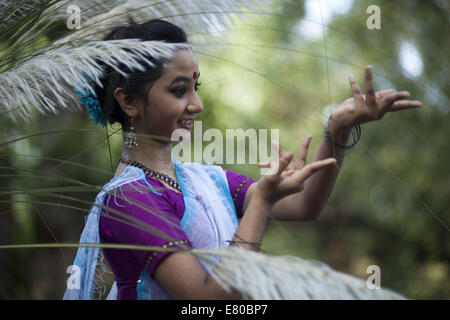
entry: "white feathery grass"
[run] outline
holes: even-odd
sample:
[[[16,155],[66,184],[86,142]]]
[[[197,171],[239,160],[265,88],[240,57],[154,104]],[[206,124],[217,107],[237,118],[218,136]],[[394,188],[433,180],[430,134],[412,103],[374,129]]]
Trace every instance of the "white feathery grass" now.
[[[367,300],[390,299],[406,299],[405,297],[386,288],[374,289],[369,289],[364,280],[334,270],[322,262],[302,259],[294,256],[274,256],[247,250],[233,246],[229,246],[220,251],[194,250],[193,253],[206,264],[208,269],[213,269],[212,275],[227,291],[232,287],[238,290],[245,299],[268,300],[308,300],[312,299],[325,300],[331,299],[346,300],[360,299]],[[210,253],[219,256],[221,261],[216,265],[216,259],[211,258]]]
[[[24,13],[27,10],[33,7],[31,4],[25,3],[21,3],[21,5],[20,6],[16,6],[17,1],[13,0],[4,0],[0,2],[0,11],[9,10],[9,15],[20,15]]]
[[[208,35],[219,30],[228,29],[233,22],[232,16],[234,15],[242,20],[246,16],[242,14],[246,11],[258,10],[265,13],[264,9],[270,1],[266,0],[186,0],[158,1],[128,0],[116,6],[107,12],[94,16],[82,24],[82,28],[59,40],[56,44],[61,44],[81,40],[99,40],[115,27],[127,24],[130,16],[137,23],[142,23],[152,19],[159,18],[171,22],[185,30],[188,34],[191,32],[202,33]]]
[[[0,0],[0,28],[7,28],[14,24],[21,19],[28,18],[28,15],[34,11],[37,12],[41,11],[52,1],[59,1],[57,0],[32,0],[34,1],[26,0]]]
[[[3,11],[8,10],[10,16],[21,16],[25,14],[28,10],[35,8],[35,4],[22,0],[23,1],[11,0],[2,0],[0,3],[0,11]],[[41,4],[48,1],[44,0],[34,0],[35,3]]]
[[[232,23],[232,15],[242,18],[243,9],[256,10],[269,1],[265,0],[163,0],[155,1],[133,0],[124,1],[80,0],[76,2],[64,0],[42,0],[46,5],[54,3],[41,14],[42,20],[51,21],[58,19],[67,19],[68,15],[66,11],[69,4],[77,4],[82,10],[82,20],[89,18],[82,26],[81,30],[71,32],[66,36],[27,57],[22,57],[20,65],[12,58],[2,57],[2,66],[12,66],[0,74],[0,116],[7,114],[15,121],[17,115],[26,120],[30,119],[33,106],[41,113],[56,113],[62,109],[81,109],[72,87],[87,86],[86,80],[80,75],[82,71],[99,83],[100,70],[94,60],[98,58],[109,63],[113,68],[122,63],[139,69],[135,55],[123,49],[136,49],[139,56],[145,52],[156,57],[169,56],[174,45],[130,40],[115,42],[111,41],[92,43],[101,39],[116,26],[128,25],[130,16],[137,24],[156,18],[170,21],[181,27],[188,33],[204,34],[226,28]],[[12,46],[20,51],[22,44]],[[26,10],[38,9],[29,5]],[[34,33],[32,37],[39,38]],[[192,43],[194,50],[197,46]]]
[[[48,16],[52,20],[66,20],[68,16],[67,8],[71,5],[76,5],[80,10],[81,15],[83,20],[88,20],[97,15],[105,13],[113,8],[126,2],[126,0],[76,0],[78,1],[70,0],[54,0],[55,3],[49,7],[45,12],[44,10],[43,16]]]
[[[122,64],[133,70],[143,70],[142,62],[152,66],[153,64],[143,56],[149,54],[158,59],[163,58],[171,58],[176,48],[188,48],[187,44],[174,44],[157,41],[143,41],[136,39],[125,39],[113,41],[101,41],[85,44],[79,47],[65,46],[50,50],[46,47],[46,51],[27,61],[16,68],[0,74],[0,115],[8,113],[14,121],[17,115],[26,120],[31,118],[32,104],[40,113],[56,113],[63,109],[79,109],[78,98],[73,90],[74,86],[79,89],[83,86],[90,87],[80,72],[83,72],[101,86],[100,79],[102,72],[95,60],[99,59],[123,75],[127,75],[117,67]]]
[[[100,85],[101,71],[95,60],[102,60],[117,71],[123,74],[117,67],[122,63],[131,69],[142,69],[139,59],[152,63],[142,56],[149,54],[156,58],[170,58],[176,48],[186,46],[178,44],[169,44],[157,41],[124,40],[89,42],[101,39],[116,26],[127,24],[130,16],[135,22],[140,23],[157,18],[169,21],[183,28],[188,33],[201,33],[208,34],[226,29],[233,23],[232,17],[246,18],[245,12],[259,11],[269,0],[175,0],[171,1],[117,0],[103,1],[99,0],[55,1],[55,5],[43,12],[42,17],[47,20],[67,19],[67,5],[76,3],[82,10],[82,29],[74,32],[29,57],[19,65],[0,74],[0,115],[7,113],[15,120],[16,115],[26,120],[31,118],[32,106],[42,113],[50,112],[55,113],[63,109],[80,108],[72,88],[89,87],[86,81],[81,75],[82,71]],[[404,297],[387,289],[368,290],[365,281],[333,270],[324,263],[304,260],[293,256],[272,256],[234,247],[228,247],[219,252],[213,251],[192,250],[192,252],[213,270],[212,276],[226,288],[235,287],[248,299],[404,299]],[[37,6],[23,1],[24,6],[12,12],[11,16],[21,16]],[[16,1],[6,0],[0,3],[0,10],[5,10],[7,6]],[[208,254],[220,256],[219,265]],[[5,57],[2,64],[9,65]]]

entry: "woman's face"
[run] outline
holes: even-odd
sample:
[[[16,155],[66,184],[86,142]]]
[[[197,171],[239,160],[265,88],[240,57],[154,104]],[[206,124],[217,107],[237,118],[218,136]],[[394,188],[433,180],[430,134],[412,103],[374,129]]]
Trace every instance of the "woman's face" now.
[[[138,133],[150,134],[170,138],[174,130],[179,129],[189,131],[182,134],[184,135],[189,133],[193,124],[193,119],[197,113],[201,112],[203,108],[200,98],[197,93],[198,87],[198,79],[200,74],[196,57],[191,50],[178,50],[175,54],[173,59],[167,65],[162,75],[153,85],[148,93],[148,105],[143,109],[139,118],[139,127],[136,122],[135,128]],[[182,123],[182,121],[187,120],[187,122]]]

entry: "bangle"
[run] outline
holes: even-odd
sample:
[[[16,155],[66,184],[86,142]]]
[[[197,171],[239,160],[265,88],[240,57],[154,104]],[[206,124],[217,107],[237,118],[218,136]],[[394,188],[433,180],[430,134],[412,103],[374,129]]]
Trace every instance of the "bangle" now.
[[[359,142],[361,135],[361,128],[359,124],[355,125],[351,130],[352,137],[354,142],[350,145],[342,145],[335,143],[330,131],[329,127],[332,114],[331,114],[328,119],[324,128],[324,137],[336,147],[339,148],[347,150],[345,151],[349,151]]]
[[[265,252],[260,248],[262,244],[263,243],[254,242],[250,242],[244,239],[237,234],[235,234],[235,238],[236,237],[242,241],[230,240],[225,241],[228,242],[229,242],[231,246],[239,244],[245,244],[249,245],[255,249],[259,252]]]

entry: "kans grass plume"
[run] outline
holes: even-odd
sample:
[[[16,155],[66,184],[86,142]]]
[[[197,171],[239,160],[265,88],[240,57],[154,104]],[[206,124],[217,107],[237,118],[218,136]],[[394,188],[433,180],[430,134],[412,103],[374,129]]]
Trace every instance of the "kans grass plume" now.
[[[154,64],[143,55],[148,54],[158,58],[171,56],[175,48],[187,46],[164,43],[157,41],[144,41],[127,39],[112,41],[99,41],[86,44],[80,47],[65,46],[47,51],[25,62],[12,70],[0,74],[0,100],[2,104],[2,113],[9,113],[14,120],[18,116],[26,120],[30,120],[32,115],[32,106],[42,113],[57,113],[63,109],[78,109],[82,107],[77,103],[77,99],[72,90],[73,88],[90,87],[83,76],[82,72],[102,86],[100,79],[102,75],[102,70],[94,60],[99,59],[117,71],[125,76],[126,74],[118,68],[118,65],[124,65],[131,69],[144,70],[141,61],[146,61],[150,66]]]
[[[9,115],[12,120],[20,119],[31,120],[33,108],[42,113],[57,113],[63,110],[71,110],[79,108],[73,87],[89,87],[87,80],[80,75],[82,71],[98,83],[101,70],[95,59],[106,61],[116,70],[122,64],[127,65],[131,70],[140,69],[147,63],[151,65],[149,59],[139,60],[144,52],[162,58],[170,58],[179,44],[167,44],[129,39],[118,41],[100,41],[104,36],[118,26],[127,25],[130,19],[139,24],[152,19],[163,19],[174,23],[184,29],[189,34],[201,34],[210,36],[218,30],[227,29],[233,22],[233,17],[246,18],[244,13],[257,11],[268,1],[245,0],[204,0],[152,1],[136,0],[120,1],[80,0],[75,2],[64,0],[39,0],[35,2],[14,1],[10,0],[0,5],[0,18],[2,22],[0,29],[0,116]],[[65,25],[69,15],[67,9],[70,4],[76,4],[80,9],[81,29],[68,30],[61,33],[61,24]],[[48,36],[54,30],[58,30],[58,36],[50,42]],[[124,48],[133,49],[128,53]]]
[[[312,260],[306,260],[293,256],[274,256],[247,250],[233,246],[229,246],[220,251],[194,251],[198,258],[207,265],[209,270],[213,270],[211,274],[227,291],[232,287],[238,290],[242,295],[244,299],[269,300],[350,300],[358,299],[365,300],[403,300],[405,297],[387,288],[370,288],[364,280],[336,271],[324,263]],[[212,258],[211,254],[221,257],[218,264],[216,259]]]
[[[73,87],[89,86],[80,73],[84,72],[98,84],[102,69],[96,64],[96,60],[102,60],[118,71],[121,64],[131,69],[143,69],[142,61],[151,65],[150,61],[145,59],[144,54],[150,54],[156,57],[170,57],[179,45],[131,39],[112,41],[99,41],[103,36],[115,27],[128,23],[130,16],[137,24],[157,18],[172,22],[185,29],[188,34],[202,34],[210,36],[215,32],[227,30],[233,22],[232,17],[245,18],[247,13],[260,12],[267,1],[235,0],[207,0],[151,1],[136,0],[122,1],[79,0],[74,3],[80,7],[83,20],[81,29],[62,32],[55,27],[64,23],[68,16],[67,7],[73,2],[65,0],[4,0],[0,4],[0,116],[8,115],[15,120],[19,118],[31,120],[33,108],[43,113],[56,113],[68,109],[79,108]],[[213,270],[212,276],[226,288],[235,287],[248,299],[404,299],[404,297],[387,289],[368,290],[365,281],[333,270],[323,263],[308,261],[292,256],[272,256],[229,246],[220,252],[193,250],[194,254]],[[56,29],[60,34],[50,40],[47,35]],[[220,257],[220,263],[210,257],[212,253]]]

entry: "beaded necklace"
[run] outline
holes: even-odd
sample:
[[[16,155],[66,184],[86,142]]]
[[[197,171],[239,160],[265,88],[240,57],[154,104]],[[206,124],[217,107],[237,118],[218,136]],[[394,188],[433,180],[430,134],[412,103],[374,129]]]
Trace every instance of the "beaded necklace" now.
[[[142,169],[146,175],[150,177],[154,177],[159,180],[167,183],[171,186],[177,189],[178,191],[182,192],[181,188],[179,184],[179,183],[169,176],[163,173],[155,171],[136,161],[131,160],[122,158],[120,158],[119,162],[122,163]]]

